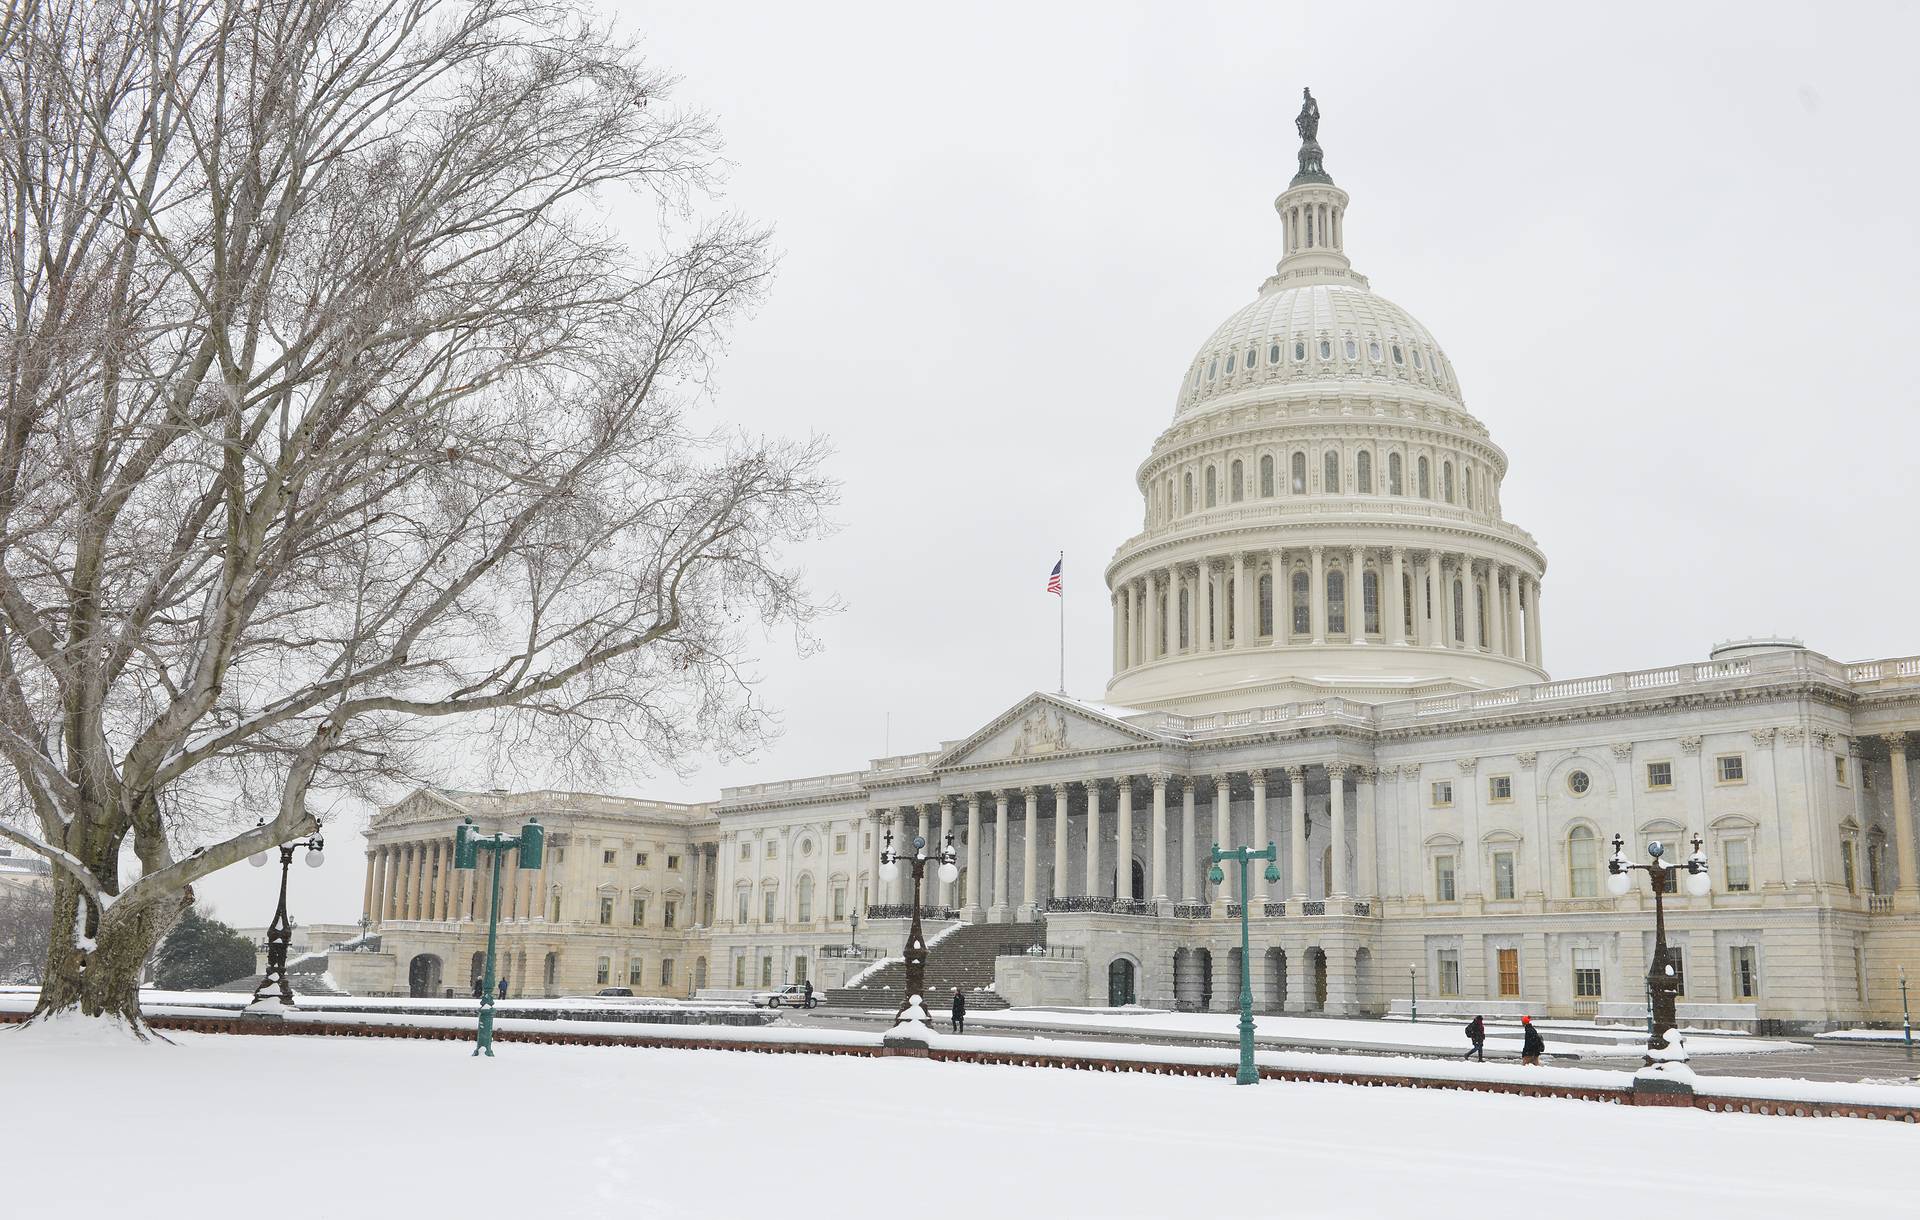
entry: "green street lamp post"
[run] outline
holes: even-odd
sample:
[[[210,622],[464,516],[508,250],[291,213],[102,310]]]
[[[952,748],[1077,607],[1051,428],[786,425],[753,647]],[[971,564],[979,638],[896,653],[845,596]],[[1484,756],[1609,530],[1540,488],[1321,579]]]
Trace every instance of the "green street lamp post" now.
[[[473,1055],[493,1057],[492,1042],[496,980],[497,935],[502,865],[509,853],[516,853],[519,868],[536,870],[541,866],[544,844],[544,829],[535,818],[530,818],[517,835],[483,834],[475,829],[471,818],[467,818],[456,830],[454,867],[465,870],[476,870],[481,851],[492,856],[491,898],[488,907],[488,933],[478,1023],[477,1041]]]
[[[1899,968],[1899,980],[1902,999],[1903,1019],[1903,1032],[1906,1049],[1910,1055],[1913,1048],[1913,1042],[1911,1021],[1908,1005],[1908,985],[1903,964]]]
[[[1417,1023],[1417,990],[1416,967],[1412,962],[1408,966],[1409,977],[1410,1023]]]
[[[1277,848],[1271,840],[1263,852],[1244,847],[1223,850],[1217,843],[1212,845],[1209,879],[1216,887],[1225,881],[1225,873],[1221,866],[1223,861],[1237,861],[1240,867],[1241,928],[1242,944],[1240,991],[1240,1060],[1236,1081],[1239,1085],[1256,1084],[1259,1079],[1254,1057],[1254,1026],[1251,988],[1248,868],[1253,860],[1269,861],[1264,876],[1269,885],[1281,881],[1277,863]]]

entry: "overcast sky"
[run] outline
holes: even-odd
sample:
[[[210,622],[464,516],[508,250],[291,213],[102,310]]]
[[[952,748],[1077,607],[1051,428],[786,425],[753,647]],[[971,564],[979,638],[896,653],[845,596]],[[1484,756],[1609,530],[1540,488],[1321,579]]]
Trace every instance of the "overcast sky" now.
[[[756,5],[703,2],[607,5],[684,79],[680,95],[718,118],[733,162],[726,203],[775,225],[783,261],[769,302],[733,334],[709,409],[714,419],[761,432],[828,435],[845,489],[838,534],[797,557],[847,610],[823,627],[824,652],[800,661],[782,638],[760,648],[761,695],[785,720],[784,738],[751,761],[696,760],[633,791],[668,799],[712,799],[722,786],[862,768],[870,758],[962,737],[1030,691],[1056,686],[1058,604],[1043,588],[1056,553],[1065,550],[1068,688],[1097,698],[1110,672],[1105,563],[1142,517],[1132,473],[1171,418],[1177,382],[1202,340],[1252,296],[1281,253],[1272,200],[1294,172],[1300,87],[1315,89],[1327,172],[1351,195],[1346,250],[1376,290],[1426,323],[1451,357],[1470,408],[1510,457],[1504,510],[1546,550],[1544,657],[1556,677],[1695,660],[1728,636],[1785,632],[1840,660],[1920,653],[1911,546],[1917,357],[1914,122],[1920,114],[1920,5],[1296,5]],[[296,877],[296,919],[346,921],[359,915],[364,844],[341,813],[328,867]],[[272,911],[268,876],[242,866],[199,887],[230,923],[263,924]],[[525,779],[454,770],[449,785],[478,788]]]

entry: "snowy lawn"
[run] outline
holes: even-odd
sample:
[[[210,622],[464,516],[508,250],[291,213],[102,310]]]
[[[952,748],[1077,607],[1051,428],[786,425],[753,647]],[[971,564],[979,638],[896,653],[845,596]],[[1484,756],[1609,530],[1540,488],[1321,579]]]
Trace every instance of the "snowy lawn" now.
[[[1898,1213],[1909,1201],[1914,1127],[1866,1120],[1765,1118],[1466,1093],[1152,1077],[919,1061],[501,1044],[498,1059],[474,1061],[463,1043],[175,1035],[177,1044],[144,1046],[86,1031],[0,1029],[0,1067],[10,1131],[0,1145],[0,1198],[6,1215],[198,1220],[267,1209],[280,1218],[388,1216],[481,1202],[489,1214],[571,1217],[899,1216],[900,1172],[939,1176],[911,1188],[916,1216],[1101,1217],[1213,1214],[1316,1216],[1531,1217],[1653,1209],[1660,1214],[1757,1217]],[[88,1126],[111,1148],[111,1173],[75,1153],[76,1134]],[[1671,1168],[1649,1180],[1636,1170],[1649,1164]]]
[[[1388,1048],[1463,1053],[1467,1046],[1463,1021],[1420,1022],[1255,1016],[1256,1040],[1265,1045],[1371,1049]],[[1026,1026],[1083,1032],[1111,1032],[1237,1038],[1239,1016],[1225,1013],[1185,1013],[1145,1010],[1082,1009],[1074,1010],[1024,1008],[968,1015],[969,1026]],[[1540,1025],[1551,1056],[1612,1057],[1637,1054],[1647,1045],[1644,1030],[1590,1026],[1578,1028],[1575,1039],[1557,1038],[1554,1026]],[[1794,1049],[1796,1044],[1741,1036],[1721,1037],[1701,1033],[1686,1037],[1690,1054],[1747,1053]],[[1518,1023],[1487,1024],[1489,1053],[1518,1056],[1521,1036]]]

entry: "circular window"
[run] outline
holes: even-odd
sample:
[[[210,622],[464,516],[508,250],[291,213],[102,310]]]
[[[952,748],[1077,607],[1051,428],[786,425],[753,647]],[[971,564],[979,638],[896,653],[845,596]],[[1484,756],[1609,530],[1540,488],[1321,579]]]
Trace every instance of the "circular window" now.
[[[1369,359],[1378,362],[1381,358],[1381,345],[1377,340],[1369,342],[1368,349]]]
[[[1590,787],[1590,779],[1587,773],[1582,770],[1575,770],[1569,774],[1567,781],[1569,790],[1575,795],[1584,795]]]
[[[1356,359],[1358,350],[1356,341],[1349,339],[1345,341],[1344,349],[1346,358],[1350,360]]]
[[[800,849],[802,856],[809,856],[813,855],[814,845],[812,841],[809,839],[801,842]]]
[[[1330,359],[1331,355],[1331,345],[1330,341],[1326,339],[1319,340],[1318,348],[1319,358],[1325,360]]]
[[[1270,346],[1268,356],[1270,364],[1278,364],[1281,358],[1281,347],[1276,343]]]

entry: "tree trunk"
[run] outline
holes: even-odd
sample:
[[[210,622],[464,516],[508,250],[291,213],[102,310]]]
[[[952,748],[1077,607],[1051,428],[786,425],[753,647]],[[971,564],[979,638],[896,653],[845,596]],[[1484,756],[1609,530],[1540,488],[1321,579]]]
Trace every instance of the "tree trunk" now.
[[[161,939],[193,901],[191,888],[138,904],[114,904],[101,917],[87,904],[79,885],[56,870],[53,917],[47,964],[38,1002],[29,1021],[35,1021],[76,1011],[87,1016],[118,1021],[140,1037],[147,1029],[139,1008],[140,975]],[[91,924],[91,936],[81,935],[82,927]]]

